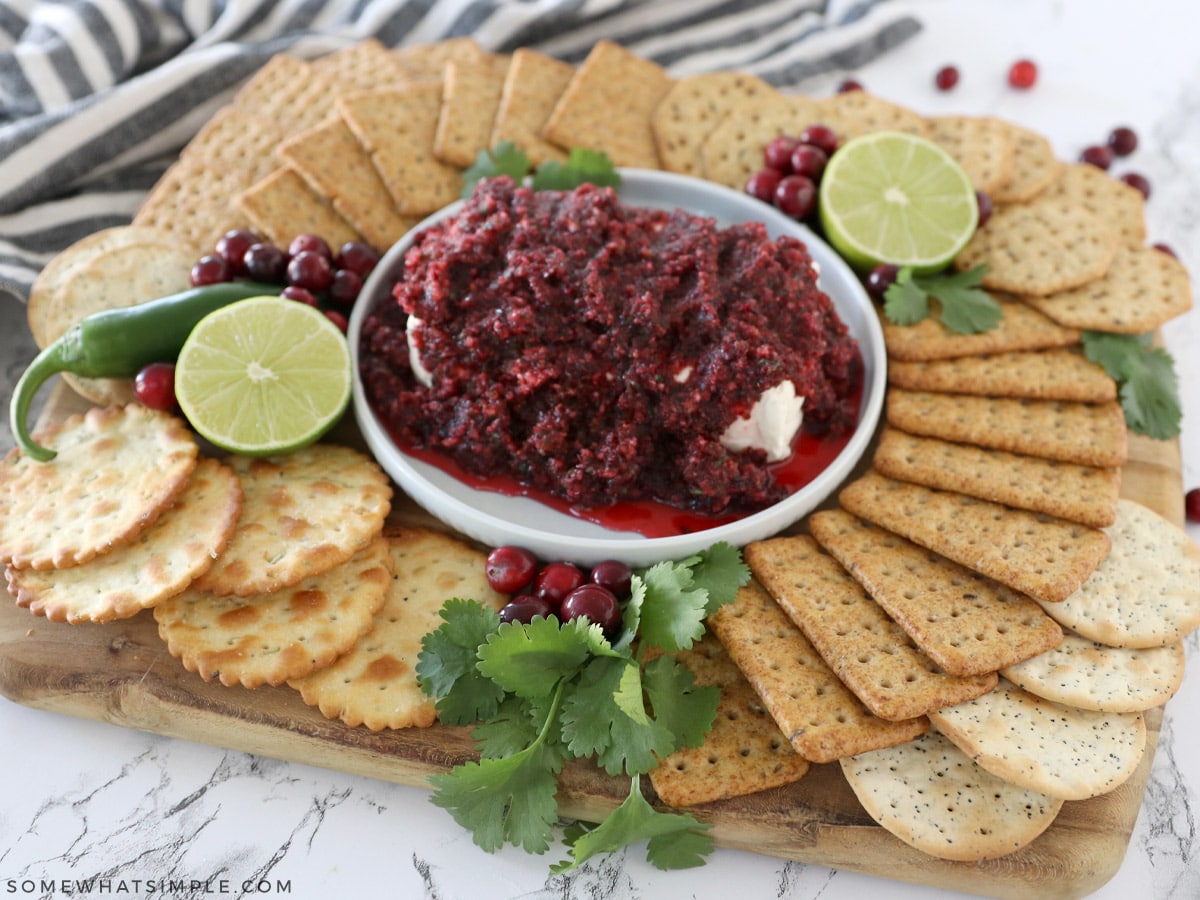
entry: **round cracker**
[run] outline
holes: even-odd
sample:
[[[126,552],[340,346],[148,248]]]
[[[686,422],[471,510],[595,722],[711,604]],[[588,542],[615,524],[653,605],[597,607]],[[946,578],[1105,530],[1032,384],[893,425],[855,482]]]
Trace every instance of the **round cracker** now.
[[[197,463],[198,448],[195,439],[179,418],[135,404],[123,407],[94,408],[34,435],[39,442],[58,451],[50,462],[38,462],[13,449],[0,465],[0,560],[18,569],[67,568],[81,564],[133,538],[152,523],[185,488]]]
[[[71,623],[92,622],[101,623],[130,617],[187,588],[194,578],[209,567],[232,535],[241,507],[241,487],[232,470],[214,459],[201,459],[178,500],[135,538],[80,566],[58,570],[6,569],[6,578],[18,605],[50,620]]]

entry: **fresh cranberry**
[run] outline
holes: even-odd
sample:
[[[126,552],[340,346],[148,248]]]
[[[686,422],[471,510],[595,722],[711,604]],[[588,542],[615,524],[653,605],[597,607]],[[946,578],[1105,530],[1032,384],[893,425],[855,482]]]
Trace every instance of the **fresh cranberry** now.
[[[345,335],[348,331],[349,324],[346,316],[337,310],[328,309],[323,311],[324,315]]]
[[[1185,512],[1187,520],[1193,522],[1200,522],[1200,488],[1193,488],[1186,493],[1185,498]]]
[[[1113,151],[1106,145],[1097,144],[1086,147],[1080,154],[1080,161],[1094,166],[1103,170],[1108,170],[1111,166],[1113,159]]]
[[[313,293],[304,288],[294,285],[288,285],[282,289],[280,296],[284,298],[300,302],[313,307],[319,307],[319,302]]]
[[[286,277],[289,283],[309,290],[316,293],[326,290],[331,284],[333,277],[333,270],[329,259],[316,251],[303,251],[292,257],[288,264]]]
[[[791,173],[791,156],[798,143],[796,138],[785,135],[780,135],[771,139],[764,148],[763,153],[764,164],[767,168],[785,175]]]
[[[844,93],[865,90],[864,86],[859,80],[852,78],[847,78],[840,83],[837,89],[837,93]]]
[[[791,156],[791,167],[793,174],[807,177],[814,182],[818,182],[828,162],[828,156],[823,150],[814,145],[801,143],[797,145]]]
[[[959,69],[953,65],[946,65],[937,70],[934,81],[937,89],[944,92],[952,90],[958,84],[960,77]]]
[[[607,636],[614,634],[621,622],[621,610],[617,597],[607,588],[596,584],[586,583],[572,590],[562,601],[560,609],[560,618],[565,622],[584,616],[591,622],[600,626]]]
[[[305,252],[317,253],[322,256],[328,261],[332,262],[333,256],[331,249],[325,239],[316,234],[304,233],[293,238],[288,247],[288,256],[293,257]]]
[[[1108,137],[1107,144],[1117,156],[1123,157],[1131,155],[1136,149],[1138,145],[1138,137],[1136,132],[1128,126],[1118,126],[1111,131]]]
[[[807,218],[815,210],[817,197],[816,186],[810,178],[802,175],[789,175],[782,178],[776,190],[774,201],[776,207],[786,215],[799,220]]]
[[[227,264],[233,277],[245,275],[244,262],[245,253],[251,245],[261,242],[261,238],[253,232],[243,229],[235,229],[225,233],[217,242],[215,249],[216,255],[220,256]]]
[[[329,287],[329,297],[333,302],[348,306],[353,305],[362,289],[363,282],[361,276],[349,269],[338,269],[333,272],[332,282]]]
[[[335,262],[338,268],[349,270],[354,272],[364,279],[370,274],[378,263],[381,255],[368,244],[358,241],[352,241],[344,244],[340,248]]]
[[[512,599],[500,609],[499,616],[502,622],[517,622],[526,625],[536,617],[548,618],[556,612],[548,600],[528,594],[522,594]]]
[[[799,137],[799,142],[817,147],[825,152],[827,156],[832,156],[839,146],[839,139],[835,131],[827,125],[819,123],[815,123],[804,128]]]
[[[626,564],[617,560],[606,560],[595,564],[590,570],[589,577],[591,582],[609,590],[619,599],[630,595],[633,570]]]
[[[1139,173],[1133,172],[1129,172],[1121,175],[1120,180],[1126,184],[1136,189],[1142,194],[1144,199],[1150,198],[1151,188],[1149,180],[1144,176]]]
[[[866,287],[869,294],[876,298],[882,298],[890,286],[896,282],[900,267],[894,264],[880,263],[872,268],[866,278]]]
[[[1171,246],[1165,243],[1159,242],[1151,245],[1153,249],[1157,250],[1173,258],[1178,259],[1178,255]]]
[[[1030,59],[1019,59],[1010,66],[1007,76],[1008,84],[1016,89],[1025,90],[1032,88],[1038,79],[1038,66]]]
[[[283,251],[275,245],[261,242],[250,245],[243,258],[243,267],[245,272],[251,279],[268,283],[285,283],[288,261]]]
[[[141,404],[152,409],[171,412],[177,408],[174,386],[175,376],[175,367],[173,363],[157,362],[146,365],[136,373],[133,385],[135,395]]]
[[[566,596],[585,582],[584,573],[577,567],[567,562],[551,562],[541,568],[534,578],[532,593],[536,596],[546,599],[556,608],[562,603]]]
[[[774,202],[775,191],[782,177],[781,173],[774,169],[764,168],[754,173],[748,180],[745,187],[746,193],[766,203],[770,204]]]
[[[978,217],[977,228],[981,228],[987,223],[994,211],[994,203],[991,197],[988,193],[981,191],[976,191],[976,197],[978,213]]]
[[[228,263],[220,256],[214,254],[201,257],[191,268],[189,276],[189,283],[195,287],[227,282],[232,279],[232,274]]]
[[[499,593],[508,594],[516,594],[529,585],[536,574],[538,565],[535,556],[527,549],[512,545],[506,545],[493,549],[485,559],[485,575],[490,586]]]

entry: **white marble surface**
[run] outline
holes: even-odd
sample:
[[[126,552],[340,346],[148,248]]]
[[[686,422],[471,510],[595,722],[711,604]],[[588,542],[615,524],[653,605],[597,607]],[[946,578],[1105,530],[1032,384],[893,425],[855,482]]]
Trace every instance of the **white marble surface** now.
[[[774,897],[780,900],[910,900],[961,895],[746,853],[720,850],[703,869],[663,874],[645,865],[638,849],[601,860],[568,877],[547,877],[547,860],[512,851],[487,856],[442,812],[429,804],[423,791],[36,711],[0,699],[0,895],[24,897],[76,896],[187,897],[244,896],[258,883],[275,895],[308,898],[379,896],[406,898],[641,898]],[[1124,166],[1145,173],[1155,189],[1148,206],[1151,240],[1170,243],[1194,272],[1200,273],[1200,71],[1191,0],[1056,0],[948,0],[910,3],[926,24],[922,36],[857,75],[871,90],[925,112],[996,113],[1044,132],[1068,159],[1121,123],[1137,128],[1143,145]],[[1200,639],[1187,641],[1192,668],[1182,689],[1168,706],[1149,786],[1126,857],[1117,876],[1092,896],[1104,900],[1195,900],[1200,894],[1200,665]],[[1185,486],[1200,488],[1200,312],[1192,312],[1166,328],[1167,344],[1176,357],[1187,409],[1183,442]],[[30,352],[19,305],[0,297],[0,345],[3,376],[10,384]],[[1021,55],[1035,59],[1042,69],[1038,86],[1027,93],[1012,92],[1003,81],[1008,64]],[[933,72],[944,63],[957,63],[964,75],[956,92],[940,95],[932,87]],[[87,893],[72,882],[86,878],[110,879]],[[832,90],[831,83],[802,86],[815,94]],[[167,878],[184,884],[168,890]]]

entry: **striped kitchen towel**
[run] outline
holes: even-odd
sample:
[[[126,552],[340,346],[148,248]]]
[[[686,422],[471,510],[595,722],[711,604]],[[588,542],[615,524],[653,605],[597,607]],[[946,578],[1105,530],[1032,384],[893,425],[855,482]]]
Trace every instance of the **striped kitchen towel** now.
[[[898,5],[882,0],[281,0],[0,0],[0,291],[24,299],[35,276],[48,259],[76,239],[102,228],[128,222],[148,191],[187,140],[272,55],[283,50],[308,59],[371,36],[392,47],[472,34],[486,48],[505,52],[524,45],[572,62],[580,62],[597,39],[611,39],[681,75],[722,68],[750,71],[783,88],[817,75],[854,69],[916,33],[920,25]]]

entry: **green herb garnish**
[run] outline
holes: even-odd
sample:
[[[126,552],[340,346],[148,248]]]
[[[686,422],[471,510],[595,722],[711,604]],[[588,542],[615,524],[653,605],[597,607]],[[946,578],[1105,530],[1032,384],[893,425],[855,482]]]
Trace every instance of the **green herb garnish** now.
[[[492,149],[479,151],[474,163],[464,171],[461,195],[464,199],[470,196],[476,183],[482,179],[507,175],[519,183],[532,174],[531,185],[535,190],[571,190],[586,182],[600,186],[619,187],[620,176],[610,158],[602,151],[574,148],[570,151],[566,162],[545,161],[534,170],[527,155],[511,141],[501,141]]]
[[[963,272],[916,275],[911,267],[902,267],[898,272],[896,280],[885,292],[884,314],[889,321],[898,325],[913,325],[934,313],[929,300],[933,297],[937,302],[937,318],[950,330],[964,334],[980,333],[996,328],[1004,315],[999,303],[980,287],[987,265],[981,265]]]
[[[563,831],[571,856],[551,868],[555,873],[573,869],[592,856],[647,840],[647,859],[662,870],[700,865],[713,846],[708,825],[690,815],[658,812],[641,795],[641,777],[678,748],[699,746],[712,725],[720,695],[720,688],[696,686],[692,673],[669,655],[689,647],[704,634],[704,616],[731,600],[750,575],[736,548],[720,543],[684,561],[660,563],[634,575],[631,596],[624,611],[622,638],[611,644],[599,627],[582,618],[565,623],[538,617],[528,624],[501,623],[496,612],[472,600],[452,599],[441,609],[442,626],[424,637],[417,672],[423,691],[435,699],[440,722],[453,725],[471,725],[481,758],[432,777],[433,803],[448,810],[483,849],[493,853],[508,842],[533,853],[545,853],[554,838],[557,820],[557,773],[572,758],[593,758],[608,774],[630,777],[630,795],[599,824],[578,823]]]
[[[1164,349],[1152,347],[1152,335],[1115,334],[1097,331],[1083,331],[1082,338],[1084,353],[1088,359],[1102,366],[1118,385],[1119,397],[1127,425],[1132,431],[1156,439],[1165,440],[1179,436],[1182,416],[1173,359]]]

